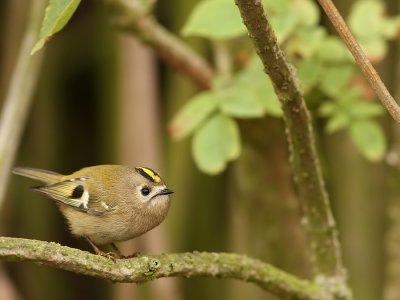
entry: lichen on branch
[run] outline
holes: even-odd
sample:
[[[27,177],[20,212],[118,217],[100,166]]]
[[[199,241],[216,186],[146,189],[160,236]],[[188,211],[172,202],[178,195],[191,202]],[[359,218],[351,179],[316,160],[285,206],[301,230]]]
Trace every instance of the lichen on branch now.
[[[52,242],[6,237],[0,237],[0,261],[12,261],[17,262],[28,261],[86,275],[118,282],[129,282],[140,283],[149,281],[157,278],[177,276],[186,278],[193,277],[210,277],[235,279],[252,283],[284,299],[301,299],[328,300],[335,298],[318,285],[308,281],[300,279],[261,261],[243,255],[227,253],[217,253],[199,252],[155,255],[142,255],[138,257],[127,259],[121,259],[114,261],[107,258],[57,244]]]
[[[340,247],[336,225],[331,211],[328,197],[324,183],[315,146],[314,135],[311,124],[311,118],[307,109],[298,81],[295,69],[287,60],[284,53],[277,43],[277,39],[265,13],[261,1],[249,0],[235,0],[247,29],[266,72],[273,82],[275,91],[280,101],[283,111],[291,157],[292,168],[294,179],[300,198],[304,213],[304,224],[309,237],[314,265],[314,272],[317,279],[326,277],[337,280],[339,287],[343,287],[345,294],[345,271],[342,263]]]

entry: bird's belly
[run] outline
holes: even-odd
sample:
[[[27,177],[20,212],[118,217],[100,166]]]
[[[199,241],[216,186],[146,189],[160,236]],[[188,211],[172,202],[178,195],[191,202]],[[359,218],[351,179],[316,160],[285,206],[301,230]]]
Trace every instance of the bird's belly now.
[[[69,226],[72,233],[77,236],[82,236],[90,238],[95,244],[104,244],[121,241],[125,241],[134,238],[143,234],[160,224],[162,220],[158,220],[142,217],[136,214],[130,217],[123,217],[111,214],[106,214],[102,216],[95,216],[80,212],[70,208],[61,210],[69,221],[73,218],[74,222],[69,222]]]

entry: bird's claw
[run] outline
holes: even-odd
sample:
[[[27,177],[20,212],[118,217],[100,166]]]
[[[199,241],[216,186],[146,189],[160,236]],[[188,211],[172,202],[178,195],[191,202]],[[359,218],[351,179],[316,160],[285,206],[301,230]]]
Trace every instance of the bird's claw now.
[[[117,253],[111,252],[96,251],[96,254],[102,256],[115,262],[116,260],[121,258]]]
[[[142,255],[142,253],[138,251],[139,252],[135,252],[129,255],[123,255],[121,258],[125,259],[134,258]]]

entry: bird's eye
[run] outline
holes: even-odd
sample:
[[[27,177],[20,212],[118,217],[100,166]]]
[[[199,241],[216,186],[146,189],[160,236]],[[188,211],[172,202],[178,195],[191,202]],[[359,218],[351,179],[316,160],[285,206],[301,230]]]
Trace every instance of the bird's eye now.
[[[150,191],[151,190],[147,187],[143,187],[141,190],[141,194],[144,196],[145,196],[149,195]]]

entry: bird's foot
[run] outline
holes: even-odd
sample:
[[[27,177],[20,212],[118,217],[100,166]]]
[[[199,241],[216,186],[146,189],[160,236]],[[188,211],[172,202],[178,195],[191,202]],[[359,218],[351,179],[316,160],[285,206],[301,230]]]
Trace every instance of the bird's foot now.
[[[122,258],[122,256],[120,252],[118,251],[117,253],[111,252],[105,252],[103,251],[94,244],[90,239],[91,238],[85,237],[86,239],[92,247],[94,251],[96,254],[107,258],[115,262],[116,260]]]
[[[123,259],[127,259],[137,257],[141,255],[143,254],[140,252],[134,252],[133,254],[127,255],[122,254],[122,253],[117,246],[113,243],[111,243],[111,246],[115,252],[118,256],[118,258]]]
[[[134,258],[142,255],[142,253],[138,251],[139,252],[135,252],[129,255],[123,255],[121,258],[127,259],[132,258]]]
[[[102,251],[99,249],[101,251],[96,251],[95,249],[95,252],[96,254],[102,256],[115,262],[118,259],[124,258],[122,257],[116,253],[112,252],[106,252]]]

